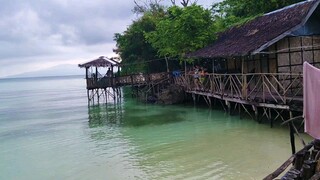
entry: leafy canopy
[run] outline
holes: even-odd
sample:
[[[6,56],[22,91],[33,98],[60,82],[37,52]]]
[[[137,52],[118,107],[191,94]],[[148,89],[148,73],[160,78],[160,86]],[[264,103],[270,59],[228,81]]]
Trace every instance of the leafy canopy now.
[[[205,9],[200,6],[194,4],[186,7],[173,6],[168,9],[166,14],[156,22],[156,27],[154,31],[148,32],[144,34],[148,42],[156,49],[157,49],[160,56],[179,57],[183,57],[186,53],[194,51],[207,45],[214,40],[215,36],[214,23],[211,12],[209,10]]]
[[[155,20],[157,15],[160,15],[163,10],[159,9],[157,14],[154,12],[150,12],[146,13],[141,17],[130,25],[125,32],[121,33],[123,34],[117,33],[115,34],[114,39],[117,43],[117,48],[115,51],[120,55],[123,64],[134,64],[136,65],[125,66],[123,70],[124,71],[129,73],[134,72],[144,72],[148,70],[153,67],[150,63],[150,67],[146,67],[147,65],[145,61],[153,59],[157,56],[157,51],[152,47],[150,43],[146,41],[144,34],[155,30]]]
[[[141,16],[129,26],[125,32],[121,33],[116,33],[114,39],[117,43],[117,49],[115,50],[120,56],[123,64],[134,63],[137,65],[124,67],[124,70],[128,72],[135,72],[154,71],[162,69],[166,66],[164,62],[144,63],[150,60],[165,57],[174,57],[183,58],[186,53],[194,51],[204,47],[215,40],[216,34],[233,26],[241,24],[251,20],[254,18],[263,14],[304,0],[225,0],[219,3],[214,4],[211,9],[206,9],[193,3],[189,6],[181,7],[175,6],[175,0],[171,1],[173,6],[166,8],[158,3],[163,0],[145,0],[144,6],[135,1],[136,6],[133,10]],[[182,2],[192,2],[190,1],[179,1]]]
[[[258,16],[284,7],[289,5],[303,1],[304,0],[224,0],[223,2],[217,3],[212,6],[212,12],[215,16],[216,22],[217,27],[220,31],[235,25],[244,23],[248,21],[253,19]]]

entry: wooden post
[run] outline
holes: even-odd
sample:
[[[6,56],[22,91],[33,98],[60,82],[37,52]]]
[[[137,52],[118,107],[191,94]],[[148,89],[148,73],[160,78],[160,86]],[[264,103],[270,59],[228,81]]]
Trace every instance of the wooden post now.
[[[242,119],[241,108],[242,104],[239,103],[238,110],[239,108],[239,115],[240,119]]]
[[[312,170],[310,166],[311,165],[304,164],[302,167],[302,179],[310,179],[311,178],[313,174],[312,175]]]
[[[99,88],[96,90],[98,103],[99,104],[100,99],[100,95]]]
[[[255,114],[255,120],[259,122],[260,124],[260,122],[258,118],[258,110],[256,106],[254,105],[252,105],[253,110]]]
[[[286,169],[287,169],[287,168],[294,160],[294,155],[292,155],[289,159],[276,170],[263,179],[264,180],[272,180],[276,178]],[[303,151],[307,151],[312,147],[312,143],[311,143],[307,145],[302,149],[298,152],[297,151],[297,155],[298,153],[302,153]]]
[[[194,104],[195,106],[196,104],[196,98],[194,93],[192,93],[192,97]]]
[[[303,152],[297,153],[293,156],[295,157],[294,160],[294,168],[298,170],[300,170],[302,167],[304,159],[304,155],[305,151],[301,151]]]
[[[247,100],[247,76],[244,71],[244,63],[245,59],[243,58],[241,58],[242,64],[242,98],[246,100]]]
[[[228,109],[228,114],[231,115],[231,105],[229,101],[225,101],[226,105]]]
[[[105,101],[106,105],[107,103],[107,88],[104,88]]]
[[[113,65],[111,65],[111,71],[112,75],[110,77],[111,81],[111,85],[113,88],[114,84],[114,81],[113,83],[114,79],[113,69]]]
[[[93,88],[91,92],[92,94],[92,98],[91,98],[94,105],[94,92]]]
[[[165,55],[166,68],[168,74],[169,72],[169,67],[168,63],[168,59]]]
[[[88,89],[87,90],[87,94],[88,102],[88,106],[90,106],[90,94],[88,93],[90,93]]]
[[[242,98],[246,100],[247,100],[247,93],[248,95],[247,90],[248,88],[246,87],[248,86],[247,83],[247,75],[242,74],[243,85],[242,88]]]
[[[289,125],[290,129],[290,140],[291,144],[292,154],[295,154],[296,150],[295,145],[294,128],[293,125],[294,127],[292,120]],[[292,111],[289,112],[290,119],[291,119],[293,118]]]
[[[97,82],[98,76],[98,67],[96,67],[95,70],[96,70],[95,77],[95,82]]]
[[[114,102],[115,104],[116,100],[116,92],[114,87],[112,87],[113,93],[114,97],[113,95]]]
[[[262,99],[263,97],[263,101],[265,104],[265,79],[264,75],[261,75],[262,79],[262,94],[263,92],[262,97],[263,95]]]
[[[318,160],[317,163],[315,172],[318,173],[320,173],[320,160]]]
[[[273,120],[271,110],[271,108],[267,109],[269,110],[268,113],[268,118],[270,121],[270,127],[273,128]]]
[[[314,144],[314,148],[319,151],[320,151],[320,139],[315,139]]]

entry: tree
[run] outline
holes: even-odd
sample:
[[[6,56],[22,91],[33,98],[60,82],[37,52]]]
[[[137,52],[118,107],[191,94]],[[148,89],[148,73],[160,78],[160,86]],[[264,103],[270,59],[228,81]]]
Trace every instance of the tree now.
[[[180,2],[183,7],[185,7],[189,5],[189,3],[192,4],[196,4],[197,2],[197,0],[196,0],[193,2],[190,0],[181,0],[181,2]],[[176,0],[170,0],[173,6],[174,5],[175,7],[176,3]]]
[[[155,31],[152,31],[145,34],[147,41],[150,42],[153,47],[158,50],[159,56],[170,57],[177,57],[182,58],[185,54],[193,51],[203,47],[207,45],[214,40],[215,36],[212,16],[210,11],[205,9],[200,6],[194,4],[186,7],[182,7],[174,6],[170,7],[164,17],[159,19],[156,23]]]
[[[266,13],[289,5],[303,1],[304,0],[280,0],[282,1],[276,0],[225,0],[222,2],[218,3],[219,7],[219,9],[223,11],[226,15],[226,17],[232,15],[241,18],[245,18],[255,16],[257,15]]]
[[[212,12],[215,18],[216,28],[219,31],[223,31],[226,29],[238,24],[242,24],[253,19],[258,16],[281,8],[289,5],[303,1],[304,0],[246,0],[225,0],[221,2],[212,5]]]
[[[133,12],[137,14],[141,14],[144,15],[146,13],[157,13],[165,8],[159,3],[163,0],[134,0],[134,3],[135,5],[133,9]]]
[[[155,26],[154,21],[148,16],[143,16],[138,20],[133,22],[127,29],[123,34],[117,33],[115,34],[114,39],[117,43],[117,49],[115,50],[120,56],[122,60],[122,64],[131,64],[133,65],[123,67],[123,71],[131,73],[132,72],[142,72],[146,71],[145,63],[144,65],[143,62],[150,59],[154,59],[157,55],[156,50],[145,40],[144,35],[145,32],[149,32],[154,30]]]
[[[151,60],[160,59],[161,57],[157,55],[157,50],[151,46],[151,44],[147,41],[145,37],[145,33],[151,32],[155,30],[156,24],[157,19],[164,15],[164,7],[159,5],[152,5],[145,11],[141,17],[140,17],[129,26],[125,32],[121,33],[115,33],[114,38],[117,48],[113,51],[119,54],[122,60],[122,64],[127,64],[122,68],[123,72],[133,73],[140,72],[151,72],[164,71],[166,66],[165,61],[156,61],[148,62]]]

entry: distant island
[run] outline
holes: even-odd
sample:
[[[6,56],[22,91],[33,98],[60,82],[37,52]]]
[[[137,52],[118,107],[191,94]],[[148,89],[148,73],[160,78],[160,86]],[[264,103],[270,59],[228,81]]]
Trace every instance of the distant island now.
[[[80,75],[84,75],[85,71],[84,73],[83,69],[78,68],[78,66],[74,64],[62,64],[64,65],[60,65],[45,69],[41,70],[23,73],[4,77],[5,78],[14,78],[33,77],[42,77],[59,76],[69,76]]]

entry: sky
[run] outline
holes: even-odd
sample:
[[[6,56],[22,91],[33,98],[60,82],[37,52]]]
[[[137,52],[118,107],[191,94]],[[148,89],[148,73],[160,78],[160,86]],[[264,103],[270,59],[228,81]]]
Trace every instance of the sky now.
[[[133,20],[139,17],[132,12],[134,5],[133,0],[9,0],[2,0],[0,8],[0,78],[17,74],[39,70],[63,64],[77,64],[86,62],[102,56],[112,57],[117,56],[112,50],[117,46],[113,38],[115,33],[123,33]],[[198,0],[198,4],[208,7],[212,4],[222,0]]]

